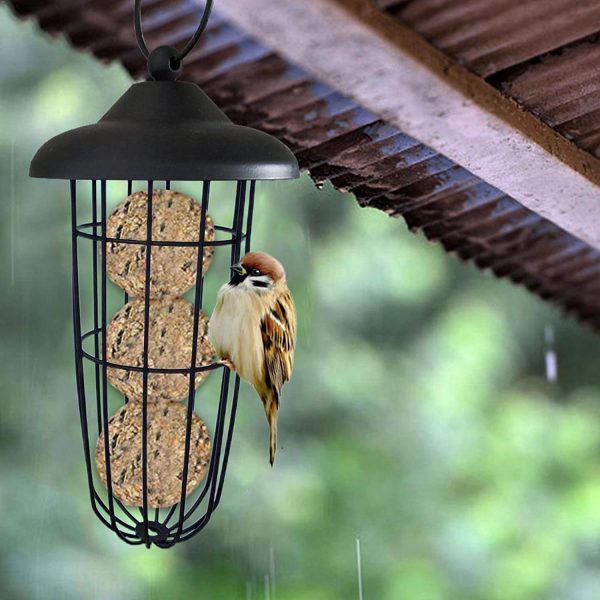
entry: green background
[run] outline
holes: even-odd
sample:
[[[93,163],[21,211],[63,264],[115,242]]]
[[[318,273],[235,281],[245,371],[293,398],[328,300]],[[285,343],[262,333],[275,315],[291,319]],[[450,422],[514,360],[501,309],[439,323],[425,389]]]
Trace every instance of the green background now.
[[[28,162],[37,147],[49,137],[68,128],[95,121],[128,86],[128,77],[119,66],[104,66],[43,35],[33,25],[17,22],[4,5],[0,10],[0,594],[1,599],[214,599],[325,600],[358,598],[355,539],[361,539],[364,597],[370,600],[584,600],[600,598],[600,410],[600,381],[597,338],[526,292],[458,261],[381,212],[359,208],[351,196],[316,189],[305,175],[299,182],[260,185],[255,215],[254,248],[271,252],[284,262],[299,311],[299,339],[294,379],[284,390],[279,429],[281,446],[273,471],[267,462],[267,426],[260,403],[248,385],[242,388],[239,417],[222,504],[207,529],[191,541],[169,551],[129,548],[101,525],[89,508],[75,396],[71,324],[69,206],[66,183],[27,179]],[[544,378],[544,326],[555,324],[560,379],[554,386]],[[208,309],[227,272],[223,250],[207,278]],[[226,186],[218,188],[214,216],[227,213]]]

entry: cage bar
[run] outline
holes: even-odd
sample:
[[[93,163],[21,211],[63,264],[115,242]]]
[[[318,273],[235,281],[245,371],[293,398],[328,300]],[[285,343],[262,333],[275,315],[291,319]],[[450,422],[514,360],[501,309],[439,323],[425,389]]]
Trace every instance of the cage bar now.
[[[92,509],[102,523],[128,544],[167,548],[194,536],[207,525],[221,498],[233,436],[240,383],[237,374],[232,385],[230,370],[215,358],[208,365],[197,365],[198,337],[204,290],[203,256],[206,246],[229,247],[232,265],[239,260],[242,253],[250,250],[255,181],[240,180],[236,183],[235,196],[230,225],[214,223],[218,238],[209,242],[205,239],[206,217],[210,202],[211,180],[199,182],[201,198],[201,216],[197,241],[152,240],[154,180],[146,180],[148,194],[146,240],[114,239],[107,235],[107,180],[93,180],[80,183],[73,179],[70,185],[71,194],[73,319],[77,392],[88,486]],[[175,368],[158,368],[149,366],[150,279],[152,250],[161,246],[196,247],[196,280],[193,290],[193,338],[190,364]],[[189,377],[185,429],[185,443],[179,500],[169,508],[156,508],[151,513],[148,498],[149,463],[148,453],[148,377],[154,373],[179,373]],[[143,359],[141,366],[121,364],[107,359],[108,297],[112,284],[107,278],[107,247],[108,243],[141,244],[145,246],[145,281]],[[109,426],[111,395],[107,374],[109,367],[142,374],[142,440],[140,449],[142,477],[142,506],[135,512],[113,494]],[[221,369],[220,391],[216,398],[203,397],[203,402],[212,402],[217,411],[214,423],[206,423],[211,437],[211,457],[204,480],[190,495],[186,495],[189,471],[192,423],[198,390],[194,389],[198,372]],[[90,439],[93,431],[99,435],[104,432],[104,454],[107,485],[103,485],[95,472],[94,445]],[[91,299],[89,306],[81,304],[86,291],[82,281],[85,270],[81,256],[85,247],[90,255]],[[91,328],[83,327],[82,307],[91,310]],[[133,182],[125,179],[128,195],[133,192]],[[93,378],[92,386],[86,387],[86,373]],[[229,273],[216,274],[225,282]],[[129,402],[126,396],[119,395],[123,403]],[[84,183],[89,193],[80,193]],[[170,189],[173,183],[169,180],[164,187]],[[86,219],[86,207],[91,217]],[[130,299],[124,293],[124,303]]]

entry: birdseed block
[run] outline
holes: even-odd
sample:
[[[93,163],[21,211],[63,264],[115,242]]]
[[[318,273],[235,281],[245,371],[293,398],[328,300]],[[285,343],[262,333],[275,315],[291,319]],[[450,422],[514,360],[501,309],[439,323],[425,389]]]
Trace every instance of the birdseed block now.
[[[188,196],[171,190],[154,190],[152,198],[152,241],[191,242],[198,240],[201,218],[201,206]],[[152,246],[151,253],[150,297],[179,296],[192,287],[196,281],[197,257],[197,247]],[[133,297],[143,297],[145,293],[146,246],[139,244],[107,242],[107,273],[111,280]],[[147,240],[147,212],[148,192],[140,191],[129,196],[116,208],[107,221],[107,237],[120,239]],[[205,244],[215,240],[215,230],[212,218],[207,213],[205,221]],[[208,245],[204,249],[202,266],[204,274],[210,265],[215,249]]]
[[[193,335],[193,305],[185,299],[169,297],[150,301],[149,322],[148,367],[152,368],[169,369],[187,369],[191,368]],[[115,364],[138,367],[143,367],[144,331],[144,299],[133,299],[123,306],[116,314],[107,327],[107,361]],[[181,373],[148,373],[147,397],[149,401],[166,400],[182,400],[189,395],[190,375]],[[129,399],[143,400],[143,376],[142,372],[108,367],[107,377],[111,384]],[[214,353],[207,336],[208,320],[204,313],[200,312],[198,328],[196,367],[213,363]],[[199,387],[209,374],[209,370],[195,372],[195,388]]]
[[[163,402],[149,403],[147,415],[148,504],[149,508],[163,508],[172,506],[179,502],[182,490],[182,473],[185,450],[186,408],[181,402]],[[109,449],[113,495],[126,504],[141,507],[143,503],[142,476],[142,402],[130,402],[120,408],[108,421]],[[194,412],[192,417],[188,475],[185,495],[190,494],[205,477],[211,454],[211,443],[207,427]],[[97,441],[95,455],[96,468],[102,482],[107,487],[104,432],[102,432]]]

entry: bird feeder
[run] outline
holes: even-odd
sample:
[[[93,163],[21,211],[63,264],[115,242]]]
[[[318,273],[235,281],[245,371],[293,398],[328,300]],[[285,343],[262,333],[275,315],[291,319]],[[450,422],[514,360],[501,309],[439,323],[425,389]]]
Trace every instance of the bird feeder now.
[[[97,123],[63,133],[44,144],[31,161],[31,177],[70,180],[72,240],[72,299],[77,393],[91,507],[99,520],[127,544],[168,548],[195,535],[206,526],[221,497],[233,435],[240,381],[207,350],[206,317],[203,312],[203,283],[213,254],[228,250],[231,265],[250,249],[256,181],[298,178],[298,163],[290,150],[275,138],[257,130],[233,124],[195,84],[176,81],[182,70],[182,62],[205,30],[212,3],[208,1],[198,30],[182,52],[164,45],[149,53],[142,33],[140,0],[136,0],[134,14],[138,46],[148,61],[149,80],[132,86]],[[210,216],[211,182],[236,181],[230,218],[215,224]],[[220,376],[220,393],[214,399],[202,394],[203,381],[213,370],[212,378]],[[124,289],[122,307],[114,314],[108,309],[116,284]],[[195,200],[176,192],[178,182],[197,182]],[[214,427],[207,427],[201,418],[212,404]],[[107,211],[114,197],[127,199],[111,214]],[[193,303],[179,297],[188,289],[193,289]],[[114,386],[122,393],[116,407]],[[211,274],[225,281],[229,273]]]

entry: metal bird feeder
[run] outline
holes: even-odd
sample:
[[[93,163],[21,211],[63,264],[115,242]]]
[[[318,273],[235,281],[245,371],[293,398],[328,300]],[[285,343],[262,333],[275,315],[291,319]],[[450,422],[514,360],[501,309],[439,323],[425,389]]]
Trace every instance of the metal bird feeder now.
[[[91,506],[99,519],[127,544],[168,548],[195,535],[205,527],[220,501],[232,440],[240,382],[238,375],[231,384],[231,371],[214,358],[207,364],[198,365],[204,285],[203,258],[207,247],[217,252],[229,248],[231,265],[250,247],[256,181],[298,178],[298,164],[290,150],[275,138],[254,129],[234,125],[194,83],[177,82],[183,60],[196,43],[205,29],[212,3],[208,1],[198,30],[182,52],[163,46],[149,53],[142,33],[140,0],[135,1],[135,29],[140,49],[148,61],[149,80],[132,86],[97,123],[63,133],[44,144],[32,160],[30,171],[32,177],[70,180],[72,239],[72,299],[77,392]],[[196,272],[194,287],[193,324],[190,361],[170,368],[152,367],[152,338],[150,334],[152,257],[164,247],[193,249]],[[142,350],[135,364],[111,360],[107,331],[110,327],[109,298],[115,287],[107,278],[107,258],[111,249],[133,244],[143,254],[145,278],[138,300],[143,308]],[[171,432],[183,441],[178,453],[165,457],[177,472],[178,490],[175,503],[152,505],[152,484],[163,475],[152,471],[152,443],[161,438],[152,421],[161,401],[149,397],[149,379],[158,376],[186,376],[186,397],[178,403],[186,409],[178,431]],[[141,380],[140,399],[119,396],[123,421],[123,408],[138,402],[128,425],[139,433],[132,450],[139,481],[139,502],[130,504],[114,492],[120,484],[111,461],[119,441],[115,432],[118,419],[111,418],[110,372],[118,372]],[[193,240],[159,239],[155,236],[156,215],[153,210],[159,187],[170,190],[177,182],[198,182],[197,193],[201,205],[199,229]],[[189,494],[190,448],[198,441],[195,408],[202,410],[211,402],[206,395],[197,403],[197,380],[211,371],[221,371],[220,393],[213,406],[216,417],[213,429],[209,427],[211,443],[202,483]],[[145,195],[145,236],[112,235],[107,224],[110,194],[129,195],[141,184]],[[236,181],[232,212],[229,222],[215,224],[216,238],[206,239],[212,181]],[[94,466],[102,458],[103,485]],[[220,280],[225,281],[228,273],[221,273]],[[125,292],[125,304],[131,300]]]

